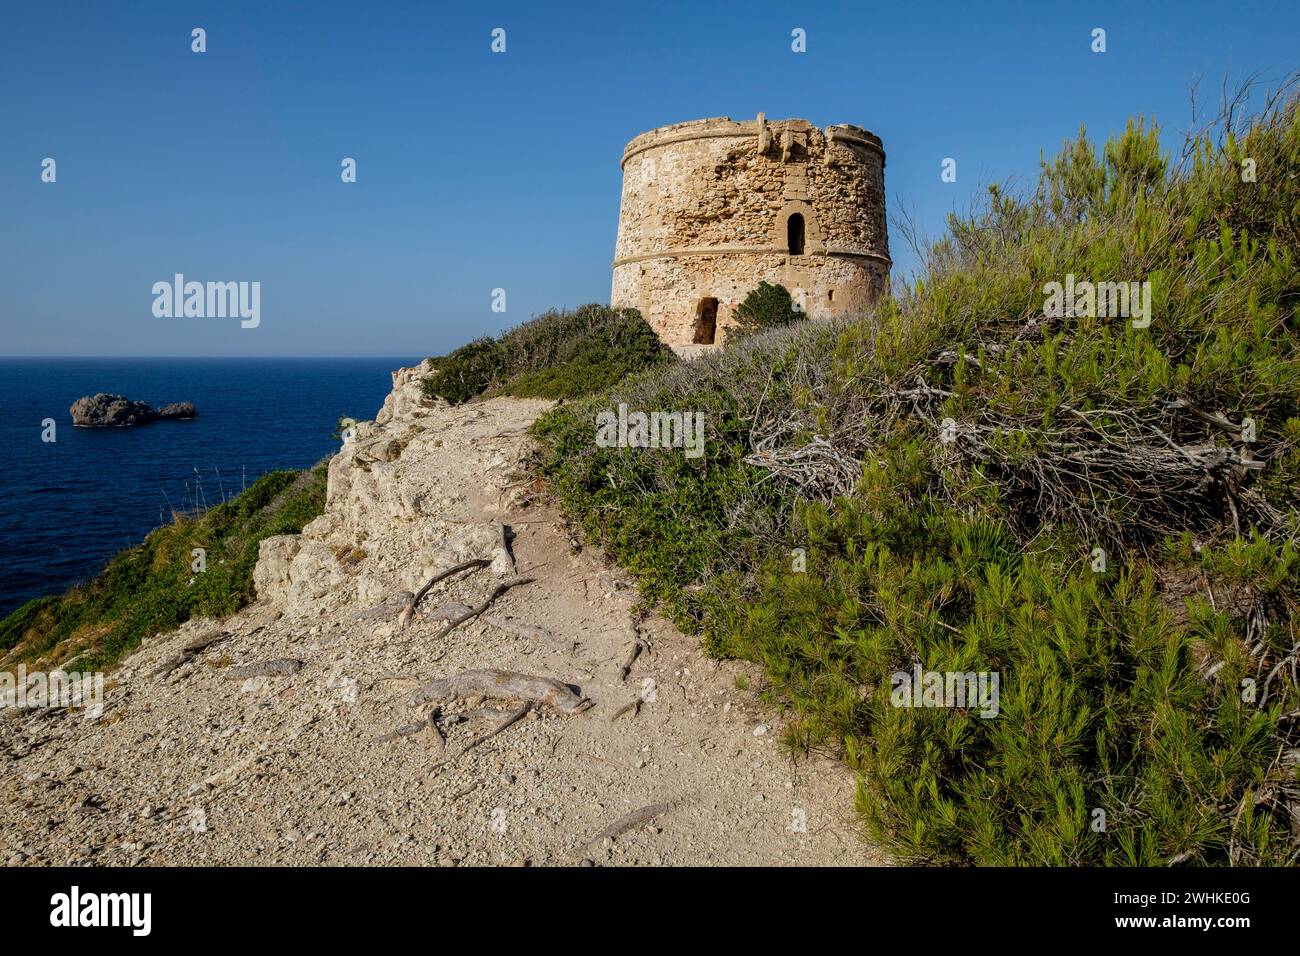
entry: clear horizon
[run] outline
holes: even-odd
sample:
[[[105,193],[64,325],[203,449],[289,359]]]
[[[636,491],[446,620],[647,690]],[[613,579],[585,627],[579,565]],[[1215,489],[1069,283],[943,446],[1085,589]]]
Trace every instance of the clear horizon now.
[[[398,2],[364,9],[327,1],[305,9],[257,4],[142,3],[126,9],[62,2],[10,9],[0,43],[0,206],[8,214],[0,235],[0,355],[16,358],[335,358],[441,354],[480,335],[499,333],[549,309],[608,301],[624,143],[645,130],[705,116],[796,118],[864,126],[883,137],[888,213],[910,213],[926,237],[942,235],[946,214],[971,207],[989,183],[1033,184],[1039,161],[1085,125],[1095,141],[1122,130],[1130,116],[1156,117],[1167,149],[1177,147],[1190,120],[1188,88],[1199,79],[1202,109],[1214,108],[1223,78],[1277,80],[1294,67],[1300,5],[1196,3],[1098,4],[1088,10],[940,5],[921,18],[909,4],[883,10],[846,3],[803,9],[772,3],[615,8],[588,3],[546,9],[506,2],[481,11]],[[260,325],[251,329],[230,318],[158,318],[150,286],[177,273],[201,282],[260,282]],[[895,280],[907,278],[916,262],[898,230],[890,229]],[[357,182],[342,182],[343,159],[357,160]],[[506,289],[507,312],[491,311],[493,289]],[[490,51],[494,28],[506,29],[506,52]],[[956,183],[939,178],[946,158],[957,160]],[[195,27],[206,30],[206,52],[191,50]],[[1091,51],[1095,28],[1106,30],[1106,52]],[[791,50],[795,28],[806,31],[806,53]],[[42,182],[44,159],[55,159],[55,182]]]

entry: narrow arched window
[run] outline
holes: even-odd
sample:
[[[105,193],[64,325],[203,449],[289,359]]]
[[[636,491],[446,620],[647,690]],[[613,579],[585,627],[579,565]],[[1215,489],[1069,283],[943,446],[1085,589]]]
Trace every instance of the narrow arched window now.
[[[803,216],[797,212],[790,215],[787,221],[787,238],[789,255],[800,255],[804,254],[805,236],[805,225]]]

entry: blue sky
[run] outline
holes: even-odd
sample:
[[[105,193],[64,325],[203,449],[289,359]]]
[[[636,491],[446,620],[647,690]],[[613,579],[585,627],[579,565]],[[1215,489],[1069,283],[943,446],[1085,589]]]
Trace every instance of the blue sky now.
[[[656,126],[704,116],[795,118],[865,126],[884,138],[889,210],[908,209],[932,236],[991,181],[1033,182],[1041,151],[1052,152],[1083,123],[1096,136],[1122,129],[1131,114],[1155,115],[1175,144],[1189,121],[1188,86],[1202,76],[1202,99],[1213,100],[1224,77],[1279,76],[1299,65],[1300,4],[1239,2],[1123,3],[646,3],[638,4],[301,2],[22,3],[0,0],[0,355],[410,356],[441,353],[479,334],[498,332],[548,308],[607,300],[620,189],[619,156],[626,140]],[[151,286],[179,272],[190,279],[261,281],[261,325],[243,330],[237,320],[155,318]],[[340,182],[341,158],[357,159],[358,183]],[[895,270],[911,269],[911,255],[895,235]],[[192,28],[207,29],[207,53],[190,52]],[[944,157],[958,160],[957,183],[939,181]],[[1092,28],[1107,30],[1107,53],[1090,52]],[[490,53],[490,32],[505,28],[507,53]],[[57,160],[57,183],[40,182],[43,158]],[[807,30],[807,53],[791,52],[791,30]],[[507,313],[491,312],[492,289],[506,289]]]

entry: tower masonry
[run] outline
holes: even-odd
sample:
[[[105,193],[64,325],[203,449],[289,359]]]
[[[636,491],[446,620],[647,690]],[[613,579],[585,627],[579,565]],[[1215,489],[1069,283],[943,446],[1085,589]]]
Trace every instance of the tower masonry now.
[[[667,344],[683,351],[720,342],[737,306],[762,280],[784,285],[811,319],[852,314],[886,291],[890,263],[884,200],[884,151],[880,138],[859,126],[836,125],[821,129],[801,119],[769,121],[761,113],[756,120],[737,122],[725,117],[692,121],[656,129],[634,138],[622,156],[623,186],[613,269],[612,306],[637,308]]]

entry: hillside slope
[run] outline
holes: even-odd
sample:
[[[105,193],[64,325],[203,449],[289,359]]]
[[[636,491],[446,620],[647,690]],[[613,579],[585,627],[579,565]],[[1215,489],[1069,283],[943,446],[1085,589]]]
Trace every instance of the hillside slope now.
[[[1157,129],[1138,120],[1098,150],[1082,134],[1044,166],[1038,186],[1021,194],[995,187],[971,216],[952,216],[947,236],[927,248],[921,278],[858,320],[805,325],[757,336],[690,363],[651,370],[543,417],[535,430],[549,447],[539,466],[567,514],[636,577],[643,592],[720,657],[762,662],[768,698],[794,711],[785,741],[791,753],[839,753],[860,777],[858,808],[875,835],[909,860],[1008,865],[1295,864],[1300,858],[1300,260],[1300,99],[1291,96],[1252,120],[1226,116],[1174,159],[1161,150]],[[592,443],[592,417],[621,408],[703,416],[708,436],[704,455]],[[999,680],[1000,706],[988,714],[948,689],[963,675]],[[897,693],[913,676],[944,685],[933,701]]]
[[[549,402],[503,398],[452,408],[427,402],[416,369],[399,371],[384,410],[330,461],[325,512],[301,533],[265,540],[255,571],[258,602],[225,620],[199,619],[141,645],[114,674],[101,716],[91,720],[78,710],[0,712],[0,859],[23,864],[519,864],[855,864],[885,859],[858,835],[850,810],[852,781],[835,763],[790,762],[775,743],[779,731],[746,683],[758,674],[751,665],[713,663],[667,622],[633,613],[635,595],[594,551],[574,552],[563,526],[520,471],[528,427]],[[388,740],[376,739],[425,718],[429,708],[407,706],[406,695],[423,681],[485,666],[508,669],[577,684],[594,705],[573,717],[546,705],[443,767],[437,765],[501,721],[506,702],[470,699],[444,706],[445,755],[427,728]],[[506,591],[485,615],[439,637],[452,604],[476,605],[510,575],[499,549],[497,521],[511,525],[518,574],[532,580]],[[407,628],[399,625],[402,592],[413,592],[437,571],[477,556],[495,563],[434,585]],[[632,813],[653,804],[659,813],[613,837],[590,840]],[[637,637],[649,644],[623,680],[620,672]],[[251,676],[237,668],[271,661],[286,673]],[[640,697],[643,706],[610,721],[619,709]]]

